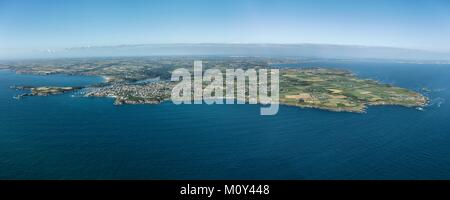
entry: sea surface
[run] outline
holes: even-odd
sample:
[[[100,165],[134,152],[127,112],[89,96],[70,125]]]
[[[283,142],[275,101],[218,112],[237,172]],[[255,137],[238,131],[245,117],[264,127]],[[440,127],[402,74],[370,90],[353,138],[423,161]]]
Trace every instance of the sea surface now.
[[[425,87],[432,91],[427,93],[432,103],[424,111],[396,106],[382,106],[370,107],[365,114],[328,112],[321,110],[282,106],[276,116],[259,116],[260,105],[174,105],[168,102],[158,105],[136,105],[114,106],[111,98],[83,98],[67,94],[45,97],[28,97],[18,100],[11,98],[22,92],[9,88],[13,85],[26,85],[43,86],[47,85],[70,86],[86,85],[101,82],[101,78],[57,75],[48,76],[20,75],[10,71],[0,71],[0,179],[450,179],[450,103],[445,101],[450,99],[450,65],[351,61],[332,61],[328,62],[312,62],[276,66],[281,67],[336,67],[348,69],[361,77],[373,79],[418,91]]]

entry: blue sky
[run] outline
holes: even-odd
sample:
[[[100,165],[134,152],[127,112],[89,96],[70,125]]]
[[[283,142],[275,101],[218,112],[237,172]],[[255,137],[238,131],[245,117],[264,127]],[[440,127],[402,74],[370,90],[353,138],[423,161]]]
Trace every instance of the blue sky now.
[[[147,0],[143,1],[69,0],[0,0],[0,49],[21,49],[48,48],[128,44],[155,43],[316,43],[349,44],[375,46],[386,46],[412,48],[440,51],[450,51],[450,0],[316,0],[304,1],[225,0],[221,1],[211,0]]]

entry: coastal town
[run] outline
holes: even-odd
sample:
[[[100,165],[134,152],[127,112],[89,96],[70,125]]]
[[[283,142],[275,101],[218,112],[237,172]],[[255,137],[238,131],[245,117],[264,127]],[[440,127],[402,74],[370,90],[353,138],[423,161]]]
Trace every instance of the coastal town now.
[[[87,88],[84,92],[84,97],[110,97],[115,99],[114,105],[131,104],[157,104],[165,100],[169,99],[173,85],[168,82],[159,82],[157,83],[135,84],[119,83],[115,83],[107,86],[101,87],[91,87]]]

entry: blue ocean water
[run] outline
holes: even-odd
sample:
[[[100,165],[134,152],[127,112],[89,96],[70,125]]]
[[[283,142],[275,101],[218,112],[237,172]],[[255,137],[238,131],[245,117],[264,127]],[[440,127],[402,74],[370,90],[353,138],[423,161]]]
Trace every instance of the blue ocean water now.
[[[137,105],[113,106],[113,99],[72,97],[68,94],[46,97],[29,97],[19,101],[11,98],[19,92],[8,88],[12,85],[84,85],[101,81],[96,77],[18,75],[8,71],[0,71],[0,179],[450,179],[450,105],[444,100],[449,99],[450,65],[385,63],[381,62],[341,62],[332,61],[284,65],[280,67],[315,66],[346,67],[362,77],[375,79],[416,90],[426,87],[433,91],[428,94],[433,103],[423,111],[395,106],[384,106],[370,107],[367,114],[337,113],[319,110],[282,106],[277,116],[259,116],[260,105],[186,105],[178,106],[168,103],[157,105]]]

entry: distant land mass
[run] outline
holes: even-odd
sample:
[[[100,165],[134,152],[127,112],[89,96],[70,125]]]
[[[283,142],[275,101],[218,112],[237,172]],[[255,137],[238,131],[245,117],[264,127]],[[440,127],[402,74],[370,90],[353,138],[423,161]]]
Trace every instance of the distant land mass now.
[[[143,44],[127,45],[105,46],[89,46],[69,48],[32,50],[6,49],[0,49],[0,59],[33,58],[59,58],[82,57],[146,56],[178,56],[182,55],[191,56],[209,55],[226,56],[284,56],[307,57],[347,59],[383,59],[406,60],[421,60],[450,61],[450,53],[401,48],[348,45],[320,44],[255,44],[233,43],[181,43],[177,44]]]

